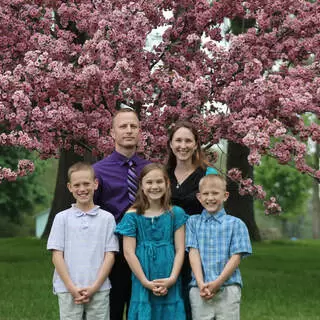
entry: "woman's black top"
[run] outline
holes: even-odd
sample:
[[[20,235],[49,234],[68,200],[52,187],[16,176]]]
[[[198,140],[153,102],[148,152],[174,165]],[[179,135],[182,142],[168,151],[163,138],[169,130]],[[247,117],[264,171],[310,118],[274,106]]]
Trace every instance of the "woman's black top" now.
[[[195,171],[188,176],[180,185],[177,180],[174,173],[174,169],[172,170],[168,170],[168,173],[171,185],[171,190],[172,194],[171,199],[172,204],[182,207],[188,215],[201,214],[203,208],[202,206],[196,197],[196,193],[198,192],[198,188],[200,179],[206,174],[206,169],[198,167]]]

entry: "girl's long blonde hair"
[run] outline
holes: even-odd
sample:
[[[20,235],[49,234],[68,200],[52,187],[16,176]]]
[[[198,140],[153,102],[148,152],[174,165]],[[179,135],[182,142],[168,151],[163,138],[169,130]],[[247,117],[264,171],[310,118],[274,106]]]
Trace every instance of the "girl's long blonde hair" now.
[[[171,208],[171,202],[170,204],[171,194],[170,181],[167,172],[165,168],[166,167],[159,163],[153,163],[146,165],[141,172],[139,179],[139,184],[135,202],[133,203],[132,208],[135,209],[137,214],[144,214],[146,210],[150,207],[150,204],[142,189],[142,181],[145,176],[149,173],[154,170],[158,170],[162,171],[164,177],[166,188],[166,189],[165,193],[161,199],[161,204],[164,210],[170,210]]]

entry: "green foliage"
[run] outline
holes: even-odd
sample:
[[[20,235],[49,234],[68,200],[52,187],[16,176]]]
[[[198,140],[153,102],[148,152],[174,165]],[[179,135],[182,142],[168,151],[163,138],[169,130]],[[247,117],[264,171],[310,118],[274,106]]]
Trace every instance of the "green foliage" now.
[[[307,203],[311,195],[311,185],[312,181],[310,177],[300,173],[295,169],[289,166],[283,165],[279,165],[275,159],[268,157],[264,157],[262,160],[261,165],[255,168],[254,177],[255,175],[255,183],[263,186],[268,198],[275,196],[282,208],[283,213],[280,217],[280,219],[289,219],[306,213]],[[258,208],[262,210],[262,203],[257,203]]]
[[[49,163],[38,159],[36,154],[22,149],[6,147],[1,147],[0,156],[0,166],[4,167],[8,167],[15,170],[19,159],[30,159],[34,161],[35,165],[35,170],[32,174],[25,177],[18,177],[16,181],[9,182],[5,180],[0,184],[0,212],[1,216],[0,223],[0,236],[12,236],[21,234],[19,227],[27,222],[30,228],[30,221],[28,221],[27,217],[41,209],[48,206],[50,199],[48,188],[42,186],[47,182],[42,180]]]

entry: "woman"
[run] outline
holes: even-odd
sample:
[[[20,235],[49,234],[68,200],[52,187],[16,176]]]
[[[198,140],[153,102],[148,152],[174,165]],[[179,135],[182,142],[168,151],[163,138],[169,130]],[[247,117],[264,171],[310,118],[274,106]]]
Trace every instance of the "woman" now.
[[[172,204],[182,207],[188,215],[200,214],[203,208],[196,196],[200,179],[207,174],[218,174],[217,170],[210,166],[201,148],[199,136],[197,131],[190,122],[182,121],[173,126],[169,134],[168,145],[169,155],[167,164],[167,168],[171,186],[171,191],[172,195],[171,200]],[[191,309],[189,299],[189,290],[188,285],[191,279],[191,268],[187,255],[185,255],[184,263],[181,271],[183,291],[183,297],[186,311],[187,319],[191,319]]]
[[[174,126],[169,134],[168,146],[169,154],[167,165],[168,172],[171,184],[172,198],[171,197],[172,204],[182,207],[188,215],[199,214],[202,212],[202,207],[196,196],[200,179],[205,175],[209,173],[214,174],[218,174],[217,170],[212,167],[207,160],[202,150],[198,133],[190,122],[183,121],[178,123]]]

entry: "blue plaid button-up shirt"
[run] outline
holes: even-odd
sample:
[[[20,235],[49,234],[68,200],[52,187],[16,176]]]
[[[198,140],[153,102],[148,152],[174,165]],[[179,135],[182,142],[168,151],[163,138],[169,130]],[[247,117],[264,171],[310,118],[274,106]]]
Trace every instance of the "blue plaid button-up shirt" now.
[[[224,209],[222,209],[215,214],[210,214],[205,210],[199,215],[194,215],[189,218],[186,225],[186,247],[188,252],[190,248],[195,248],[199,250],[203,272],[204,282],[210,282],[215,280],[220,275],[231,256],[235,254],[240,254],[244,257],[253,253],[247,228],[243,221],[231,215],[227,215]],[[239,284],[242,288],[242,281],[239,268],[237,268],[230,278],[223,285]],[[192,279],[189,286],[197,286],[196,280],[194,274],[192,274]]]

